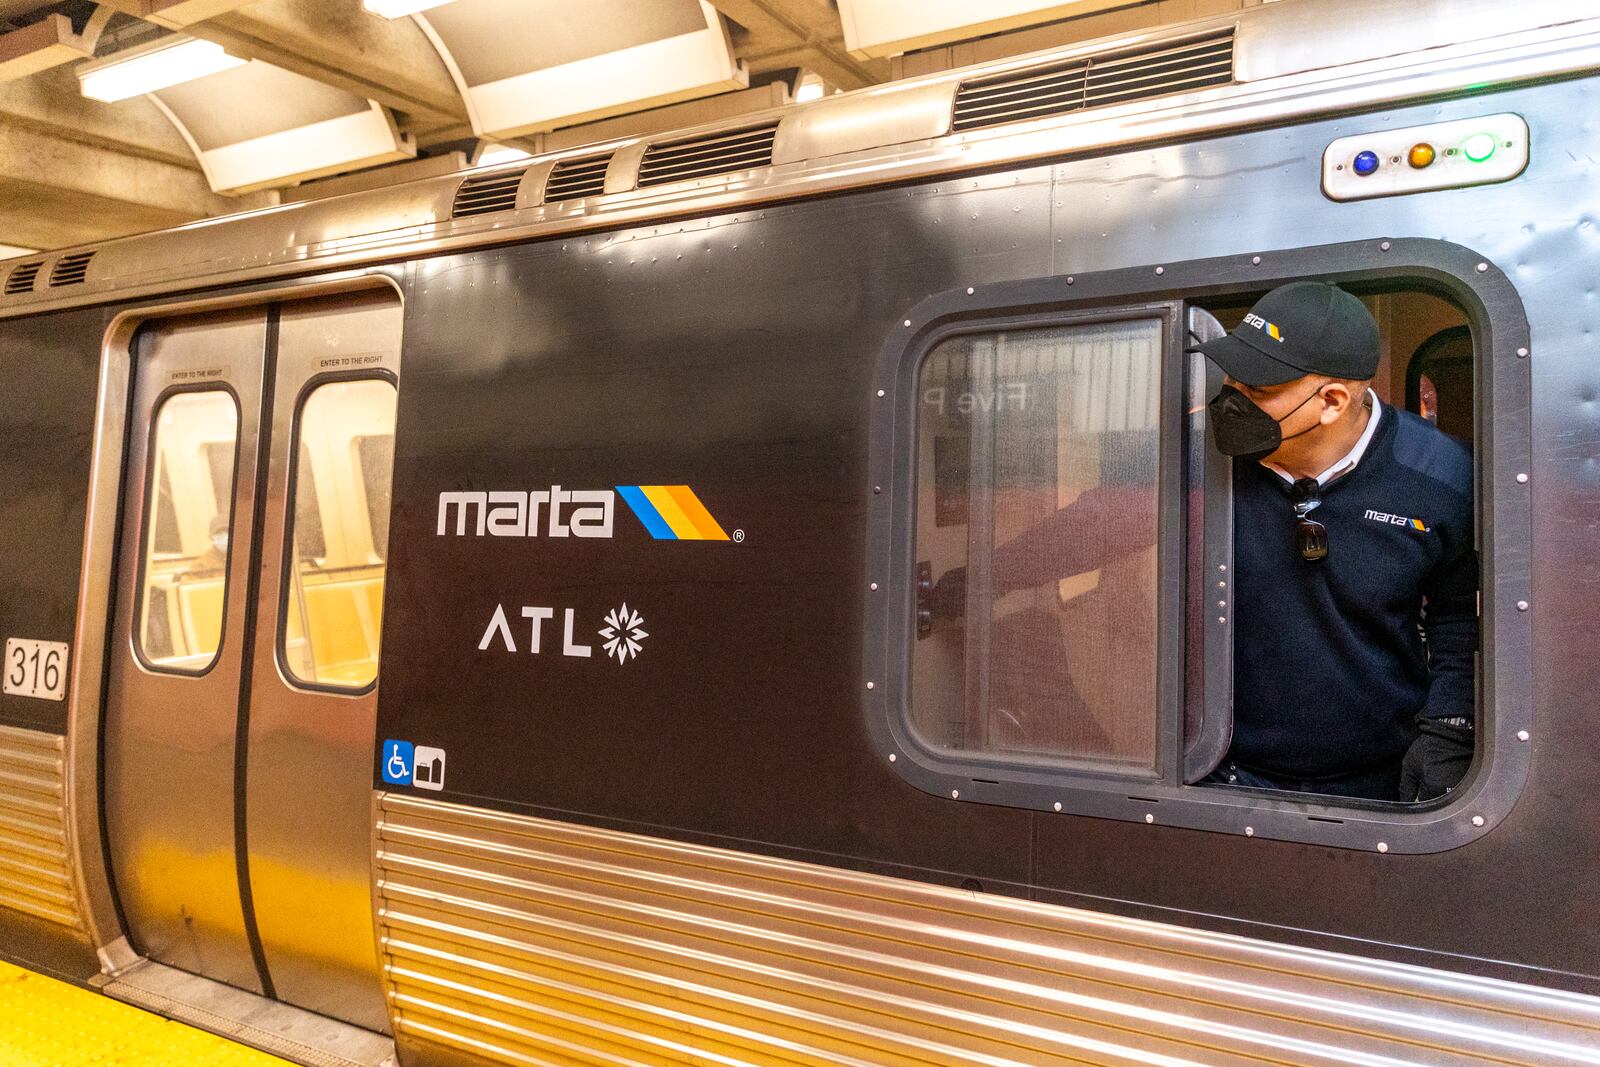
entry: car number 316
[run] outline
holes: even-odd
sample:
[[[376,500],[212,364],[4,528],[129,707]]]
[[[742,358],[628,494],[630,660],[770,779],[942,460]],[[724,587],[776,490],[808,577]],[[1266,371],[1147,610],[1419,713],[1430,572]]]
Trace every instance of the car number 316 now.
[[[68,644],[8,637],[5,648],[3,692],[8,695],[16,695],[58,701],[64,699],[68,653]]]

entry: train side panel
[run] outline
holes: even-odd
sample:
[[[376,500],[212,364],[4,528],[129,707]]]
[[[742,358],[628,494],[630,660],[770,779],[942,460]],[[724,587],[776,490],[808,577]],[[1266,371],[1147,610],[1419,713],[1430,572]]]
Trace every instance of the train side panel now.
[[[6,643],[8,684],[0,695],[0,850],[7,872],[0,884],[0,940],[8,954],[80,979],[98,971],[72,877],[67,825],[65,745],[72,648],[82,561],[84,521],[98,388],[99,350],[107,316],[99,308],[8,321],[0,326],[0,570],[0,637]]]
[[[380,736],[446,751],[444,791],[416,796],[557,817],[1057,902],[1078,902],[1399,959],[1594,990],[1598,948],[1583,917],[1599,905],[1592,834],[1598,732],[1588,697],[1596,670],[1575,652],[1593,611],[1574,599],[1600,568],[1572,532],[1594,521],[1593,477],[1572,441],[1594,439],[1593,413],[1572,398],[1589,388],[1594,307],[1583,279],[1595,274],[1595,192],[1584,162],[1600,150],[1594,129],[1567,121],[1593,102],[1594,82],[1576,82],[675,224],[421,262],[407,309],[409,389],[402,395]],[[861,651],[869,579],[862,539],[873,491],[866,464],[877,354],[913,306],[932,293],[1007,280],[1084,272],[1393,236],[1439,237],[1478,251],[1514,280],[1535,335],[1536,587],[1563,586],[1534,601],[1537,736],[1533,771],[1511,817],[1479,841],[1430,855],[1386,855],[960,802],[913,789],[866,738]],[[1503,111],[1526,116],[1537,148],[1527,174],[1507,184],[1342,205],[1319,191],[1322,147],[1345,134]],[[671,485],[688,485],[729,540],[658,539],[620,500],[607,537],[559,536],[543,516],[516,537],[478,531],[471,496]],[[643,619],[637,655],[607,654],[602,632],[625,606]]]

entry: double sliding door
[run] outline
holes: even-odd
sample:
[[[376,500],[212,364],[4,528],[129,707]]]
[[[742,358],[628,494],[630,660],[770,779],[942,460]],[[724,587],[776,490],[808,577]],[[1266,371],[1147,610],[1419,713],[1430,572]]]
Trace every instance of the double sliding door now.
[[[375,1029],[386,1026],[373,930],[370,878],[370,785],[400,350],[401,310],[388,292],[331,297],[149,322],[138,334],[104,730],[105,813],[114,887],[135,949],[158,961]]]

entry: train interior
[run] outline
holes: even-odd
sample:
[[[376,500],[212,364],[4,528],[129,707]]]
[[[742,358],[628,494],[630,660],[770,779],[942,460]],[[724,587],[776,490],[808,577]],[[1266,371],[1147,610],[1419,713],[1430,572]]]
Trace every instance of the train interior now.
[[[921,624],[912,666],[912,722],[929,747],[956,755],[1047,761],[1120,774],[1156,774],[1159,727],[1148,711],[1157,702],[1157,445],[1160,339],[1156,321],[1135,319],[957,337],[936,347],[923,362],[918,391],[927,432],[919,435],[916,554],[934,605]],[[1474,434],[1473,346],[1465,314],[1446,298],[1414,287],[1358,291],[1379,325],[1383,353],[1372,387],[1381,402],[1410,410],[1471,447]],[[1197,302],[1227,330],[1238,325],[1259,293],[1221,303]],[[1200,714],[1191,709],[1185,732],[1198,734]],[[1189,407],[1197,412],[1204,401],[1191,382]],[[1191,483],[1190,516],[1199,508]],[[1191,641],[1190,671],[1199,669]],[[951,585],[966,589],[952,601]]]

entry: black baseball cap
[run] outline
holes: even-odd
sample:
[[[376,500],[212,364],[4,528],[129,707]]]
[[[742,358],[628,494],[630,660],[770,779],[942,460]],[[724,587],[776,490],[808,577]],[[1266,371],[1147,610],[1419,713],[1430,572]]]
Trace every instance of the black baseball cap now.
[[[1196,346],[1233,379],[1251,386],[1275,386],[1309,374],[1362,381],[1373,377],[1379,364],[1380,344],[1377,323],[1360,300],[1332,284],[1320,282],[1296,282],[1278,287],[1262,297],[1232,332]]]

